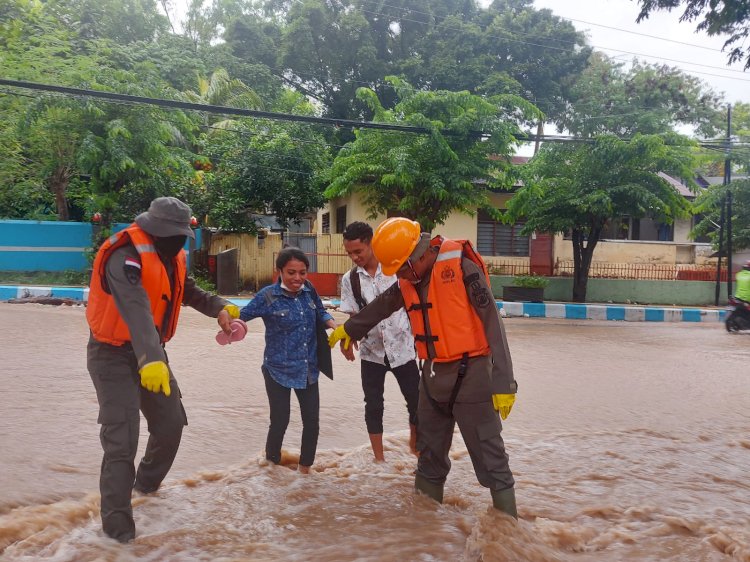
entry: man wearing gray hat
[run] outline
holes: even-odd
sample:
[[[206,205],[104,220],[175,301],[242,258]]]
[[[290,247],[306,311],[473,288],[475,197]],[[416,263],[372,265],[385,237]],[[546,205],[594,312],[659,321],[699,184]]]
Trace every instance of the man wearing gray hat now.
[[[216,318],[223,332],[231,334],[230,322],[239,316],[239,309],[224,299],[201,290],[187,274],[186,255],[183,248],[188,237],[195,238],[191,227],[191,210],[184,202],[172,197],[161,197],[152,201],[148,211],[137,216],[133,224],[112,236],[102,244],[94,261],[86,316],[91,332],[87,350],[87,366],[95,388],[99,405],[100,438],[104,453],[100,474],[101,514],[103,529],[108,536],[123,543],[136,537],[131,502],[132,489],[144,494],[156,491],[171,467],[180,443],[183,427],[187,423],[179,388],[169,366],[164,345],[175,333],[182,303],[208,316]],[[137,449],[141,409],[148,423],[149,439],[145,453],[136,472],[134,464]]]

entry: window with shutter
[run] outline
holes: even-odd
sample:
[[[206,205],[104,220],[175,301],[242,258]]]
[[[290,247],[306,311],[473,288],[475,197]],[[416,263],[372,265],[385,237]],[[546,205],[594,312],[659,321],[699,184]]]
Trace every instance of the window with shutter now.
[[[484,256],[529,256],[529,236],[520,234],[525,222],[517,222],[512,225],[493,220],[486,212],[479,211],[478,216],[477,239],[477,251]]]
[[[336,208],[336,233],[343,233],[345,229],[347,224],[347,220],[346,205]]]

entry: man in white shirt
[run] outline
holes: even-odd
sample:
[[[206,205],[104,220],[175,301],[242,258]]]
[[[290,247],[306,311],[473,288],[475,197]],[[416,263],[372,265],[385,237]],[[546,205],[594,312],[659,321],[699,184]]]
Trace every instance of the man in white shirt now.
[[[390,370],[395,376],[406,402],[409,418],[411,451],[416,454],[416,417],[419,388],[419,370],[417,365],[413,339],[407,314],[401,309],[382,321],[359,342],[362,384],[365,404],[365,421],[376,462],[384,462],[383,439],[384,386],[386,373]],[[353,316],[397,281],[395,275],[384,275],[371,247],[373,229],[365,222],[353,222],[346,227],[343,233],[345,250],[356,266],[343,276],[341,287],[341,311]],[[350,361],[354,360],[353,346],[345,350],[342,344],[341,351]]]

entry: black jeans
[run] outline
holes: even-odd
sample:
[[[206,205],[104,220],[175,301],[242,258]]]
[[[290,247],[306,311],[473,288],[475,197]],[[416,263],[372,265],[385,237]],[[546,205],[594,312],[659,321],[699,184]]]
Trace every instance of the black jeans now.
[[[420,376],[416,361],[412,360],[396,368],[391,368],[386,356],[385,365],[363,360],[361,362],[361,371],[362,387],[364,392],[365,410],[365,421],[369,434],[383,434],[384,393],[385,375],[389,370],[393,372],[399,385],[402,394],[406,401],[410,424],[417,425],[417,412],[419,393],[419,384]]]
[[[281,461],[281,448],[290,417],[290,394],[292,389],[282,386],[273,379],[264,366],[263,372],[270,409],[270,421],[265,450],[267,459],[277,464]],[[294,389],[300,408],[303,427],[301,441],[300,466],[310,466],[314,463],[319,433],[319,386],[316,382],[303,389]]]

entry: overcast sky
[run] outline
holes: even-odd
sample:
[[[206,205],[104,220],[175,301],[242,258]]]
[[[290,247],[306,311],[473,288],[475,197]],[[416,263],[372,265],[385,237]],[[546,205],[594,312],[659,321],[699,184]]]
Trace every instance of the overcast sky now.
[[[571,20],[577,29],[586,32],[590,44],[610,56],[629,62],[635,56],[644,61],[675,66],[700,78],[718,92],[723,92],[727,102],[732,103],[739,101],[750,102],[750,72],[742,72],[742,65],[736,64],[731,67],[727,65],[727,55],[720,51],[724,41],[718,37],[708,37],[705,33],[695,32],[696,22],[678,22],[683,11],[657,12],[648,19],[636,24],[640,4],[634,0],[535,0],[534,4],[538,9],[547,8],[559,16]]]

